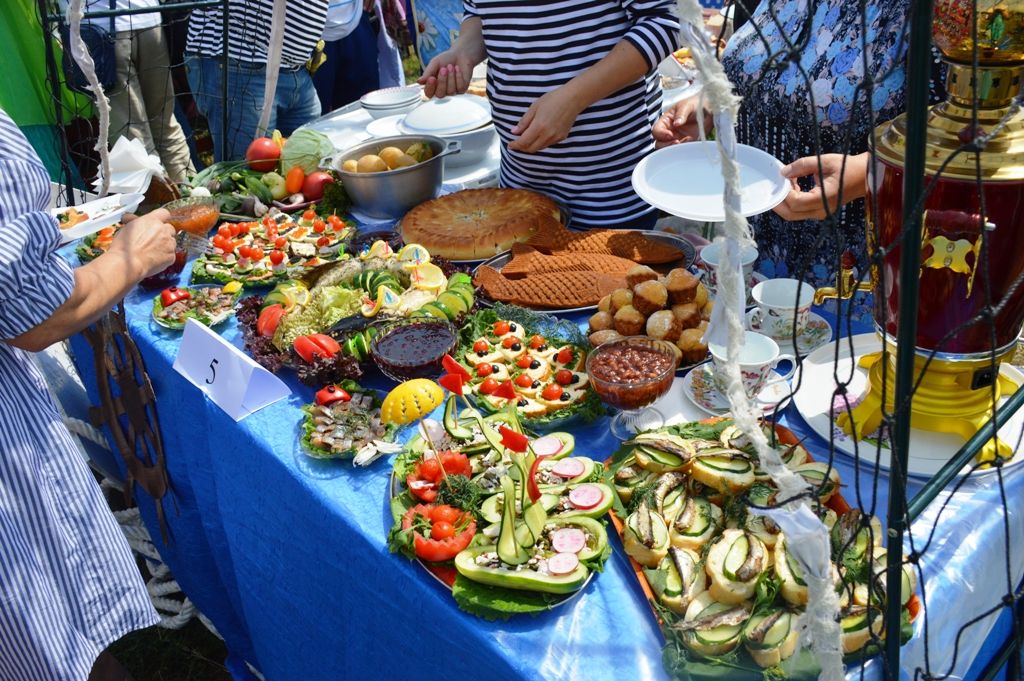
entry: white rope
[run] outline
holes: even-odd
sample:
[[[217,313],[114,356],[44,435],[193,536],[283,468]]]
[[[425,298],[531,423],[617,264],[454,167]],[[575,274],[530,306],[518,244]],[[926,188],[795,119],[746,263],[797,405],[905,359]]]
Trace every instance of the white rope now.
[[[808,483],[785,466],[776,450],[770,446],[760,426],[761,411],[754,407],[744,390],[738,361],[745,334],[743,319],[745,314],[746,284],[740,257],[741,246],[753,243],[748,223],[741,213],[739,167],[736,161],[735,119],[740,103],[704,32],[701,10],[696,0],[682,0],[679,4],[683,43],[688,46],[702,78],[703,86],[697,120],[702,126],[704,98],[714,117],[717,143],[725,186],[724,259],[718,270],[718,288],[716,302],[704,341],[726,345],[728,360],[725,367],[726,392],[736,424],[753,443],[762,467],[778,487],[780,499],[790,499],[809,489]],[[768,513],[781,528],[793,555],[803,570],[809,593],[808,607],[801,619],[801,640],[803,645],[810,643],[822,669],[820,678],[826,681],[838,681],[843,678],[843,670],[838,617],[838,601],[832,581],[828,530],[807,505],[806,500],[800,499]]]
[[[94,95],[99,127],[97,144],[95,148],[100,157],[100,166],[101,184],[99,188],[99,198],[105,197],[109,189],[110,167],[108,145],[108,136],[110,116],[110,106],[109,101],[98,80],[94,62],[81,37],[81,26],[83,15],[83,0],[70,0],[67,12],[67,19],[70,31],[70,45],[65,45],[64,49],[69,50],[72,57],[85,76]]]
[[[110,451],[109,441],[101,431],[90,424],[80,419],[68,416],[65,416],[62,420],[70,432],[78,437],[89,441]]]
[[[256,134],[267,134],[270,116],[274,105],[277,84],[279,77],[285,25],[287,0],[274,0],[268,50],[267,57],[263,105]]]

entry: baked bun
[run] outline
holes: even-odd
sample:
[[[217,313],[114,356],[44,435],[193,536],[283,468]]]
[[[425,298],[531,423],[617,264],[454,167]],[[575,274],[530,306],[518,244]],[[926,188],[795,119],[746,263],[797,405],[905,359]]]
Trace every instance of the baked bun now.
[[[693,302],[699,285],[698,279],[688,271],[684,269],[679,268],[670,271],[665,281],[666,288],[669,296],[669,303],[674,306],[675,305]]]
[[[597,331],[590,334],[588,338],[592,346],[597,347],[605,343],[616,341],[624,338],[625,337],[614,329],[606,329],[608,330]]]
[[[682,323],[675,316],[670,310],[661,310],[653,313],[647,320],[646,325],[646,335],[652,338],[674,342],[678,339],[683,329]]]
[[[628,305],[619,309],[614,316],[614,329],[624,336],[630,336],[639,335],[644,328],[646,319],[638,310],[631,305]]]
[[[614,319],[612,314],[608,312],[603,312],[599,311],[590,317],[589,322],[589,332],[593,333],[593,332],[611,329],[614,327]]]
[[[644,265],[636,265],[629,270],[626,274],[627,285],[632,288],[645,281],[658,280],[659,276],[657,272],[648,266]]]
[[[700,311],[694,303],[672,305],[671,311],[680,321],[683,329],[687,329],[695,327],[700,323],[701,319]]]
[[[633,290],[623,288],[613,291],[610,295],[610,306],[608,311],[612,312],[614,314],[623,307],[632,305],[633,299]]]
[[[682,353],[682,362],[687,365],[703,361],[706,357],[708,352],[708,346],[701,341],[705,330],[698,328],[687,329],[682,331],[676,345]]]
[[[668,296],[666,288],[660,281],[652,280],[648,280],[640,283],[633,288],[633,306],[642,314],[646,317],[657,311],[664,309],[667,302]]]

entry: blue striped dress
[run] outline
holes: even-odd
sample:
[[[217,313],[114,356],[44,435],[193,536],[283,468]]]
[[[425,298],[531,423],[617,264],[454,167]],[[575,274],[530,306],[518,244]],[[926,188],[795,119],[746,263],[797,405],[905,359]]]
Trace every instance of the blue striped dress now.
[[[86,680],[98,654],[120,636],[158,621],[125,540],[61,419],[42,379],[26,352],[0,342],[0,680]],[[55,221],[46,211],[50,189],[49,176],[27,141],[9,117],[0,110],[0,340],[15,338],[45,320],[71,295],[75,279],[71,268],[55,251],[61,238]]]

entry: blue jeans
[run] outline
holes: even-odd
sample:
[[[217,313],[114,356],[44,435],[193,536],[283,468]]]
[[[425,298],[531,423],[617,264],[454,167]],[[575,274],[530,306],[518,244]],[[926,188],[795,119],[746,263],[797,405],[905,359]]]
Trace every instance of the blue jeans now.
[[[185,65],[189,83],[198,108],[206,116],[214,143],[215,156],[218,161],[243,158],[249,143],[257,137],[278,128],[287,137],[297,128],[319,117],[322,109],[311,78],[306,68],[280,71],[267,131],[258,131],[257,126],[262,108],[265,83],[265,65],[228,60],[227,104],[225,108],[221,89],[223,64],[221,58],[186,55]],[[228,131],[223,157],[220,148],[225,111],[227,111]]]

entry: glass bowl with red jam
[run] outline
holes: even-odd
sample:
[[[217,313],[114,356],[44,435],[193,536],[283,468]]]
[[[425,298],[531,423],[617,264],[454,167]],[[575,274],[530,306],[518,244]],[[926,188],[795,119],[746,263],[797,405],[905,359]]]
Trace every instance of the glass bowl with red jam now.
[[[664,417],[650,406],[671,389],[680,354],[671,343],[643,336],[634,336],[603,344],[589,354],[586,363],[586,370],[595,391],[604,403],[619,410],[611,425],[612,434],[621,439],[630,439],[637,431],[657,428],[664,424]]]
[[[442,358],[454,350],[458,339],[457,329],[448,321],[427,317],[414,317],[383,322],[378,325],[379,331],[371,341],[370,353],[378,368],[388,377],[399,382],[416,378],[434,378],[442,373]]]

